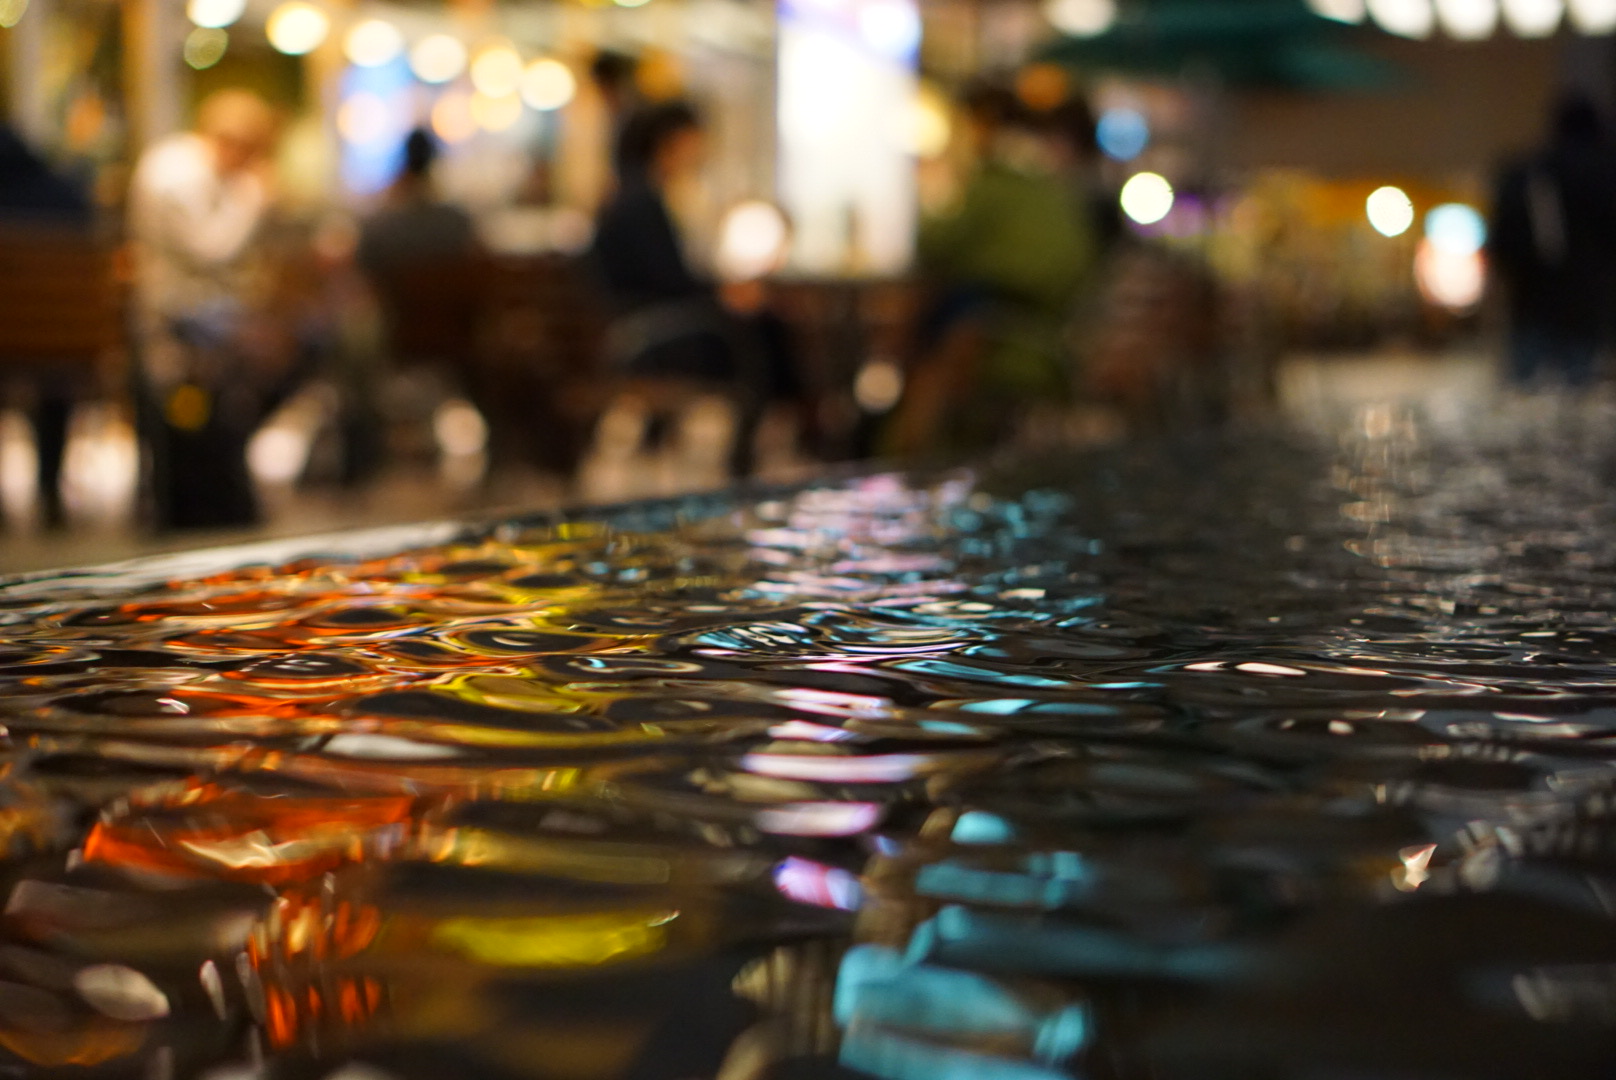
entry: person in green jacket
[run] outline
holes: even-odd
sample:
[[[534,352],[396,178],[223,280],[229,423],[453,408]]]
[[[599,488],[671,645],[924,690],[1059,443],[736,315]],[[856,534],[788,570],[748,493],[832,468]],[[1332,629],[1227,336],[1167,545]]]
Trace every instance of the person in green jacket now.
[[[1094,230],[1054,131],[1004,91],[979,91],[967,101],[978,158],[950,208],[922,222],[917,251],[919,265],[935,296],[919,330],[920,355],[910,373],[909,388],[895,418],[890,449],[903,454],[942,449],[980,449],[1005,438],[1029,404],[1069,401],[1072,382],[1063,333],[1099,256]]]

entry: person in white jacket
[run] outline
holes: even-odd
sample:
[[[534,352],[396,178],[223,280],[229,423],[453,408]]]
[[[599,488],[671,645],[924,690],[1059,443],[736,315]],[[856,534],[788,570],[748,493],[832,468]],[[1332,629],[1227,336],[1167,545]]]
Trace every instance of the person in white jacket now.
[[[271,162],[278,126],[275,110],[251,91],[227,88],[203,100],[196,130],[161,139],[143,154],[132,177],[129,201],[129,233],[134,263],[134,309],[146,446],[152,458],[156,516],[159,527],[243,525],[256,519],[256,511],[245,463],[245,444],[257,419],[240,399],[250,389],[237,368],[236,343],[253,296],[261,236],[273,202]]]

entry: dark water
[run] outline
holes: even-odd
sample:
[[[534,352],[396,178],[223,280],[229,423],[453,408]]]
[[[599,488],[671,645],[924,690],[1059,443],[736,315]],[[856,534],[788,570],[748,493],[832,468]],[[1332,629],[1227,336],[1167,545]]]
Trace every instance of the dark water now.
[[[1260,439],[1097,454],[925,477],[873,475],[761,498],[646,505],[592,520],[511,524],[398,554],[343,554],[329,543],[303,560],[152,581],[160,566],[13,583],[0,592],[5,917],[0,920],[0,1076],[656,1078],[1350,1078],[1607,1076],[1616,1068],[1616,666],[1616,487],[1603,443],[1540,431],[1461,442],[1433,438],[1392,412],[1368,413],[1336,443]]]

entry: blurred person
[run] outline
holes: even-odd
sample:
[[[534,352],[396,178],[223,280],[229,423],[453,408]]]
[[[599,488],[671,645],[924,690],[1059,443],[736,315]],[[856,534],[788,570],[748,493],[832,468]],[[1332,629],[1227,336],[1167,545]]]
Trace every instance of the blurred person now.
[[[691,267],[668,203],[669,190],[699,169],[705,157],[705,133],[698,113],[687,103],[673,102],[646,107],[626,120],[617,147],[618,186],[598,217],[591,257],[613,313],[608,346],[614,363],[627,374],[642,377],[687,380],[725,386],[738,407],[738,428],[730,459],[731,473],[741,477],[751,470],[754,436],[769,401],[800,397],[790,339],[783,321],[768,308],[755,281],[722,288]]]
[[[892,423],[892,449],[904,455],[950,447],[980,449],[1010,436],[1030,406],[1059,404],[1070,399],[1072,379],[1066,365],[1063,332],[1098,256],[1088,212],[1062,170],[1059,140],[1007,90],[983,87],[967,97],[968,136],[975,159],[952,206],[921,221],[917,260],[934,293],[919,330],[919,355]]]
[[[611,131],[614,137],[620,136],[622,124],[627,117],[639,109],[642,103],[640,94],[635,82],[638,60],[629,55],[607,49],[600,51],[593,57],[589,66],[590,81],[599,93],[611,121]]]
[[[483,373],[476,347],[486,279],[486,259],[471,214],[441,197],[434,181],[440,146],[430,132],[417,128],[405,139],[403,164],[379,208],[360,223],[356,260],[380,306],[388,363],[411,379],[429,379],[427,407],[438,408],[447,397],[463,390],[490,424],[500,411],[492,406],[480,382]]]
[[[274,109],[250,91],[227,88],[202,101],[195,131],[173,135],[154,144],[139,160],[130,185],[129,224],[134,257],[139,376],[145,439],[151,456],[156,517],[159,528],[240,526],[256,522],[258,512],[245,457],[247,440],[264,415],[259,383],[270,360],[247,343],[249,316],[264,278],[261,241],[274,199],[271,156],[279,131]]]
[[[405,139],[403,164],[399,174],[388,190],[380,208],[361,223],[357,254],[358,264],[373,281],[384,282],[397,273],[427,264],[473,257],[480,251],[472,217],[463,209],[439,198],[434,187],[432,172],[440,151],[434,138],[427,130],[416,128]]]
[[[0,124],[0,225],[42,230],[34,241],[46,245],[54,239],[88,239],[95,218],[89,198],[77,185],[55,172],[10,128]],[[42,373],[32,379],[28,413],[36,447],[36,491],[42,523],[49,529],[64,525],[65,515],[60,482],[74,398],[73,379],[59,373]]]
[[[1116,251],[1128,237],[1127,226],[1121,209],[1118,189],[1104,182],[1099,165],[1100,151],[1096,134],[1097,120],[1087,102],[1080,98],[1071,98],[1055,107],[1046,119],[1055,145],[1057,169],[1067,180],[1087,222],[1094,245],[1094,259],[1098,262]]]
[[[1510,320],[1508,374],[1514,384],[1525,387],[1553,381],[1581,389],[1596,380],[1598,362],[1612,340],[1612,302],[1616,295],[1616,166],[1598,109],[1587,98],[1572,94],[1557,104],[1548,144],[1504,170],[1498,183],[1487,250],[1504,293]]]

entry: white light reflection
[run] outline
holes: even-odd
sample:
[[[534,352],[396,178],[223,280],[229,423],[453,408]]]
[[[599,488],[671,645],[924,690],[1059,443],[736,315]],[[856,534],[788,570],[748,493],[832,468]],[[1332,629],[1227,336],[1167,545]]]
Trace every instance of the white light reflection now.
[[[1496,29],[1499,18],[1498,0],[1435,0],[1437,15],[1443,30],[1449,37],[1463,41],[1479,41],[1490,37]]]
[[[517,93],[521,84],[523,73],[522,61],[514,49],[503,45],[496,45],[481,49],[471,62],[470,75],[473,86],[481,94],[494,99],[510,97]]]
[[[369,19],[356,24],[344,38],[344,51],[350,62],[361,67],[379,67],[392,61],[404,51],[405,41],[402,32],[391,23],[380,19]]]
[[[304,55],[314,50],[325,40],[330,28],[330,19],[323,10],[303,0],[290,0],[278,7],[271,13],[266,23],[266,33],[272,46],[279,52],[289,55]]]
[[[1367,0],[1367,10],[1374,20],[1385,32],[1412,39],[1423,39],[1430,36],[1435,26],[1435,17],[1430,0]]]
[[[841,742],[856,741],[859,737],[857,733],[841,728],[797,720],[792,720],[769,727],[768,732],[771,739],[797,739],[815,742]]]
[[[931,759],[920,754],[892,754],[861,757],[754,752],[742,756],[741,767],[747,771],[776,778],[826,782],[863,783],[896,783],[914,778]]]
[[[170,1015],[170,1004],[166,995],[145,975],[131,968],[117,964],[96,964],[81,969],[73,976],[72,983],[79,996],[101,1014],[120,1021],[136,1023],[153,1021]]]
[[[523,70],[520,81],[520,95],[529,107],[539,111],[550,111],[562,108],[572,100],[576,91],[576,79],[566,64],[552,58],[540,58],[533,61]]]
[[[1398,854],[1403,866],[1392,874],[1395,887],[1403,891],[1414,891],[1430,878],[1429,865],[1437,847],[1434,843],[1403,848]]]
[[[758,828],[763,832],[775,835],[828,837],[856,835],[872,828],[880,821],[881,805],[873,803],[804,802],[772,806],[758,811],[755,819]]]
[[[1117,16],[1116,0],[1046,0],[1044,7],[1045,16],[1054,28],[1068,35],[1079,37],[1096,37],[1109,31],[1115,23]]]
[[[1132,177],[1123,187],[1120,194],[1121,207],[1126,215],[1137,224],[1149,225],[1159,222],[1171,212],[1176,197],[1172,185],[1161,175],[1151,172],[1142,172]]]
[[[914,54],[920,45],[922,28],[920,16],[914,5],[903,0],[875,0],[860,6],[857,21],[860,34],[868,45],[879,54],[898,59],[906,58]]]
[[[228,27],[240,19],[246,8],[246,0],[189,0],[186,11],[190,21],[198,27],[216,29]]]
[[[335,735],[320,748],[322,754],[361,759],[400,760],[439,760],[464,756],[464,751],[456,747],[373,733],[350,733]]]
[[[1307,0],[1309,9],[1321,17],[1346,24],[1361,24],[1366,16],[1365,0]]]
[[[1565,12],[1564,0],[1502,0],[1504,20],[1514,34],[1520,37],[1529,39],[1542,38],[1553,35],[1560,23]]]
[[[749,200],[732,207],[725,215],[719,227],[719,237],[714,258],[719,276],[728,281],[750,281],[763,278],[780,268],[787,254],[789,234],[787,223],[783,213],[771,203],[760,200]]]
[[[1415,214],[1412,202],[1406,193],[1400,188],[1388,185],[1375,190],[1366,201],[1366,213],[1371,226],[1379,233],[1389,238],[1400,236],[1413,225]]]
[[[1569,0],[1569,15],[1571,23],[1578,32],[1588,35],[1606,35],[1616,32],[1616,0]]]
[[[851,911],[859,907],[862,900],[862,888],[857,878],[850,872],[792,855],[775,867],[773,876],[776,887],[781,894],[794,901],[820,907]]]
[[[1306,672],[1298,668],[1260,662],[1246,662],[1236,665],[1236,670],[1256,674],[1290,677],[1305,676]]]
[[[434,34],[423,39],[411,50],[409,62],[413,73],[424,82],[435,84],[447,82],[456,78],[464,71],[467,60],[467,50],[460,40],[448,34]]]

